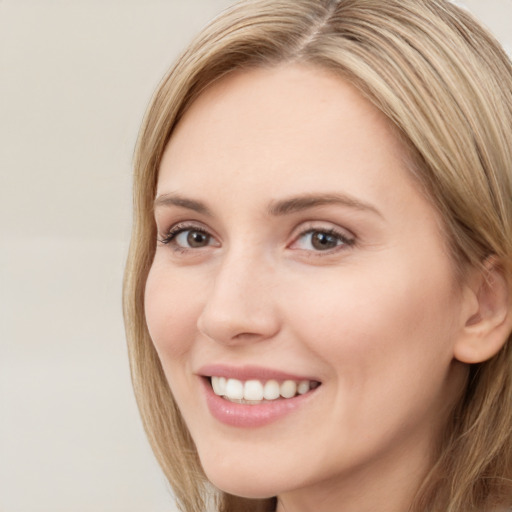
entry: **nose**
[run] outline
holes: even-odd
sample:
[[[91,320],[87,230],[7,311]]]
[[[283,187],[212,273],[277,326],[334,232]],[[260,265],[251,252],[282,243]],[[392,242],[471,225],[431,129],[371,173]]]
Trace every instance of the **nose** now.
[[[266,340],[276,335],[280,328],[280,323],[275,292],[275,271],[268,265],[263,264],[245,254],[237,254],[222,262],[216,270],[208,289],[206,301],[197,322],[198,330],[207,337],[219,343],[230,345],[235,345]]]

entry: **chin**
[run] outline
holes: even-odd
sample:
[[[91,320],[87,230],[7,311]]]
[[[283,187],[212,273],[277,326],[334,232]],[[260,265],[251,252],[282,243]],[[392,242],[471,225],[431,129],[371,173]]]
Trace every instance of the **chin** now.
[[[251,499],[264,499],[273,497],[282,492],[282,487],[272,478],[272,474],[266,471],[263,476],[260,470],[250,465],[243,467],[236,465],[223,465],[215,460],[211,466],[203,464],[203,469],[209,481],[216,487],[222,491],[240,497]]]

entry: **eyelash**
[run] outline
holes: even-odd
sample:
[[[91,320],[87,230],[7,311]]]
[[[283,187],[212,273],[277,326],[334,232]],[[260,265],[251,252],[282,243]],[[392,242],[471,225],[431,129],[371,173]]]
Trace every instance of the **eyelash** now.
[[[331,254],[343,247],[350,247],[355,245],[356,241],[355,237],[349,237],[342,232],[334,228],[323,229],[320,227],[308,227],[300,232],[294,239],[291,245],[295,244],[304,237],[316,233],[320,233],[329,237],[335,237],[340,243],[333,248],[322,250],[306,250],[306,251],[319,256],[323,254]],[[196,250],[194,248],[188,247],[182,247],[173,243],[179,234],[189,231],[203,234],[210,239],[214,237],[209,231],[197,225],[185,223],[179,223],[174,226],[168,231],[166,235],[158,240],[162,245],[172,245],[175,251],[184,252]]]
[[[188,231],[192,231],[203,234],[208,237],[212,239],[212,235],[205,229],[199,226],[191,224],[181,223],[172,227],[167,233],[164,237],[158,240],[161,243],[165,245],[171,245],[178,235],[184,232]],[[185,251],[189,249],[178,246],[174,246],[176,250]]]
[[[335,247],[322,250],[309,250],[307,251],[315,255],[330,254],[339,250],[343,247],[347,248],[352,246],[356,243],[355,237],[350,237],[341,231],[334,228],[328,228],[324,229],[320,227],[311,227],[301,231],[295,239],[292,245],[298,243],[298,241],[309,235],[316,233],[324,235],[327,237],[334,237],[339,243]]]

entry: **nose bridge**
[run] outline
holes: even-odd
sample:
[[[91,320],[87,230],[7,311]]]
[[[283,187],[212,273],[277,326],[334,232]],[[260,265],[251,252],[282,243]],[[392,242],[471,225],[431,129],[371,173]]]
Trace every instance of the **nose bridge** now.
[[[218,264],[204,307],[198,320],[198,329],[208,337],[216,341],[229,344],[233,344],[250,340],[262,340],[273,336],[279,328],[273,293],[273,268],[258,249],[251,250],[246,248],[231,249]]]

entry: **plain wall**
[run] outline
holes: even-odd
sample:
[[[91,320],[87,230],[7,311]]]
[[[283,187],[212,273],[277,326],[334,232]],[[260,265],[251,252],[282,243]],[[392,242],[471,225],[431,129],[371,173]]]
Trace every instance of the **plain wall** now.
[[[173,59],[205,22],[232,2],[228,0],[0,0],[0,255],[0,512],[159,512],[175,510],[170,493],[146,442],[132,395],[121,315],[121,282],[129,235],[131,214],[131,161],[138,128],[150,95]],[[512,0],[468,0],[464,3],[493,30],[510,52],[512,48]]]

